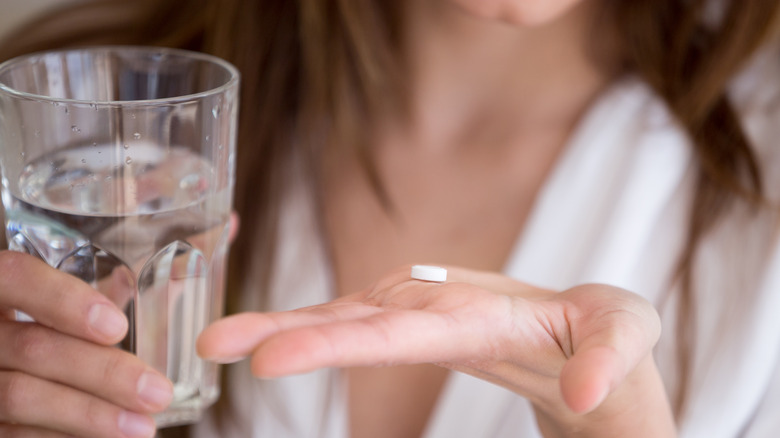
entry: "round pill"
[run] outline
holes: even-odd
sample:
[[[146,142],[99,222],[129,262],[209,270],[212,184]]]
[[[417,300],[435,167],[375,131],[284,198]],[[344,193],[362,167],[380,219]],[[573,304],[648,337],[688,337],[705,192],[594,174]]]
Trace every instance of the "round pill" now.
[[[417,265],[413,265],[411,271],[411,279],[434,282],[442,282],[446,281],[447,275],[447,270],[443,268],[435,266]]]

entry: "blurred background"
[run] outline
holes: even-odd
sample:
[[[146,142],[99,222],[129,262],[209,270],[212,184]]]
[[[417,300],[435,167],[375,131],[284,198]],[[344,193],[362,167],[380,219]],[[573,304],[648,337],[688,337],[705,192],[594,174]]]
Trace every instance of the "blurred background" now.
[[[3,10],[0,14],[0,41],[11,31],[16,27],[46,10],[54,6],[80,0],[0,0],[0,10]]]

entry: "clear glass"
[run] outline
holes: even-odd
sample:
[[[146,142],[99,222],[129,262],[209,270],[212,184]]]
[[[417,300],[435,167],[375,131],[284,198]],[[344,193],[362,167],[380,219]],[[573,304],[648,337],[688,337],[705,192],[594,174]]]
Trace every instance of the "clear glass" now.
[[[171,407],[156,418],[160,427],[197,421],[204,409],[218,398],[219,390],[216,365],[200,360],[195,353],[195,338],[206,325],[222,314],[228,240],[228,226],[234,181],[234,160],[239,76],[234,66],[214,57],[186,51],[145,47],[100,47],[28,55],[0,64],[0,169],[7,241],[10,249],[35,255],[54,267],[85,280],[124,309],[131,325],[128,335],[117,347],[132,352],[174,381],[175,393]]]

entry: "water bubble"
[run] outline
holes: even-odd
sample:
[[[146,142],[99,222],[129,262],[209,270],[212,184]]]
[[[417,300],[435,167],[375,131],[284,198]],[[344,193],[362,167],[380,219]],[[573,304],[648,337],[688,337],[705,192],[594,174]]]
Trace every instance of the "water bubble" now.
[[[93,147],[97,147],[98,146],[97,142],[93,142],[92,145]]]
[[[128,144],[124,144],[123,147],[125,150],[129,149],[129,145]]]
[[[139,140],[141,139],[141,134],[136,132],[136,133],[133,134],[134,139]]]
[[[80,133],[81,131],[81,129],[76,125],[72,125],[71,127],[71,131],[76,133]]]
[[[134,121],[137,117],[136,114],[131,114],[131,117]]]
[[[65,109],[65,113],[68,114],[69,114],[69,109],[66,105]]]
[[[82,158],[81,161],[83,164],[86,164],[87,160],[84,158]]]
[[[210,141],[210,136],[208,135],[205,136],[205,141],[208,141],[206,142]]]
[[[218,150],[222,150],[223,149],[223,145],[221,144],[218,145]]]
[[[90,108],[91,108],[96,111],[98,110],[98,107],[96,103],[90,103]]]
[[[221,108],[218,106],[214,106],[212,109],[212,114],[215,119],[219,118],[219,116],[221,112]]]
[[[129,165],[133,162],[132,158],[128,156],[128,157],[125,158],[125,162],[128,166]]]

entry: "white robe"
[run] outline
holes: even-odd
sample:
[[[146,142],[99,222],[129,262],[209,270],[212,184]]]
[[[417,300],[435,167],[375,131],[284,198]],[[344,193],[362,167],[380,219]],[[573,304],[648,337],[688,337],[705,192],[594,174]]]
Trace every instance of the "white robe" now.
[[[665,329],[654,354],[670,394],[677,384],[675,361],[674,299],[663,303],[685,237],[686,223],[693,187],[691,150],[688,140],[658,97],[643,82],[630,77],[610,87],[586,114],[541,190],[528,221],[504,269],[504,274],[529,283],[558,290],[589,282],[610,283],[638,293],[659,306]],[[739,208],[730,214],[702,244],[696,270],[696,342],[690,394],[691,407],[680,424],[681,438],[770,438],[780,436],[780,252],[777,217],[769,211],[756,216]],[[323,370],[301,376],[261,381],[252,378],[247,363],[239,363],[231,374],[229,391],[235,408],[225,427],[217,433],[209,416],[195,429],[197,438],[278,438],[294,437],[347,438],[346,396],[338,370]],[[424,438],[483,437],[540,437],[531,407],[525,399],[502,388],[462,374],[451,373],[424,434]],[[330,274],[315,224],[310,197],[303,187],[294,185],[283,207],[278,262],[272,284],[272,306],[276,309],[289,309],[328,301],[332,295]],[[757,150],[768,197],[775,203],[780,199],[780,143],[780,97],[780,51],[766,49],[734,83],[731,92]]]

